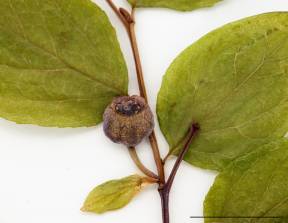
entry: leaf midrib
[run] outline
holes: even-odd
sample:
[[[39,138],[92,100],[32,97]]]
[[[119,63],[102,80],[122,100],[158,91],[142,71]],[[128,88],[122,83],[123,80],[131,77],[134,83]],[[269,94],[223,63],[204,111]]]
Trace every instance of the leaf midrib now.
[[[15,35],[19,37],[29,44],[36,48],[40,49],[42,51],[60,62],[64,65],[69,69],[73,70],[78,73],[93,81],[106,87],[107,88],[111,89],[116,93],[119,95],[127,95],[122,90],[117,88],[114,86],[110,86],[96,78],[95,78],[89,74],[70,64],[66,61],[54,53],[48,50],[43,47],[32,41],[28,38],[21,35],[15,32],[12,32]],[[6,31],[0,24],[0,30],[2,27],[2,30]],[[11,32],[11,30],[9,31]]]

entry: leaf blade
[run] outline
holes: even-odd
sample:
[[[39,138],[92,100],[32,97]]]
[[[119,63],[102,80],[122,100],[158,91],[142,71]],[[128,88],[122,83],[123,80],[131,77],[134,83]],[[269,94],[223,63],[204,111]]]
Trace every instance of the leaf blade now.
[[[117,180],[112,180],[98,186],[92,191],[91,191],[86,200],[81,210],[85,212],[91,212],[101,214],[105,212],[110,211],[116,210],[122,208],[128,204],[140,191],[143,184],[144,183],[143,178],[137,175],[133,175],[128,177]]]
[[[255,16],[229,24],[208,34],[183,52],[172,64],[164,77],[162,86],[158,95],[157,112],[161,129],[169,144],[171,153],[176,154],[181,147],[185,138],[186,132],[192,122],[198,122],[201,129],[198,136],[192,144],[185,159],[192,164],[204,168],[221,170],[234,159],[253,150],[259,146],[268,143],[272,139],[282,137],[287,133],[288,127],[287,119],[288,99],[287,54],[288,45],[287,38],[287,23],[288,13],[282,12],[277,12]]]
[[[215,182],[207,196],[204,204],[205,216],[222,216],[227,218],[214,218],[206,219],[206,223],[218,221],[235,223],[240,222],[259,222],[264,223],[273,222],[283,222],[287,221],[288,211],[287,213],[288,201],[287,178],[288,158],[288,139],[282,139],[271,143],[247,155],[236,160],[216,178]],[[281,216],[286,218],[281,221]],[[235,218],[237,216],[240,218]]]
[[[97,6],[88,0],[56,1],[45,0],[41,1],[31,0],[25,1],[5,0],[0,2],[0,31],[1,35],[0,44],[0,98],[1,102],[0,115],[5,118],[23,124],[36,124],[44,126],[73,127],[92,126],[101,122],[104,109],[113,97],[127,93],[128,79],[126,66],[113,28],[104,12]]]
[[[137,7],[154,7],[167,8],[182,11],[190,11],[195,10],[200,8],[211,7],[215,5],[217,3],[221,1],[222,0],[193,0],[195,1],[187,0],[176,0],[178,1],[172,0],[128,0],[128,1],[132,6]]]

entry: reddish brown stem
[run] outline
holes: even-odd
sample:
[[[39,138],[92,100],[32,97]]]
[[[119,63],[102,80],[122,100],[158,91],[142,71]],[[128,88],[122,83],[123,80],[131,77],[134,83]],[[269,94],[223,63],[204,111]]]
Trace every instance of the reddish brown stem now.
[[[173,168],[167,181],[163,187],[158,189],[161,198],[162,206],[162,211],[163,223],[169,223],[169,198],[171,189],[176,175],[181,163],[190,147],[191,144],[194,138],[200,129],[198,124],[194,124],[193,123],[187,135],[187,141],[184,146],[182,150],[178,156]]]
[[[140,94],[144,99],[145,97],[146,102],[148,102],[148,98],[147,96],[145,84],[143,75],[143,71],[141,61],[138,47],[135,30],[135,22],[131,22],[129,28],[129,32],[130,40],[134,57],[134,59],[136,66],[136,71],[138,83]],[[132,18],[133,21],[135,21],[135,18]]]
[[[169,199],[170,195],[169,192],[166,191],[165,187],[162,189],[158,189],[160,196],[161,200],[162,214],[162,219],[163,223],[168,223],[170,222],[169,205]]]
[[[141,61],[135,31],[135,20],[134,13],[135,15],[135,10],[136,9],[132,8],[132,12],[130,13],[126,10],[122,8],[118,9],[116,5],[114,4],[112,0],[106,0],[110,6],[122,22],[127,31],[130,40],[131,46],[133,53],[136,69],[138,83],[140,94],[146,101],[148,104],[148,101],[145,84]],[[160,154],[160,153],[156,137],[154,130],[149,137],[149,139],[152,150],[159,178],[160,185],[164,185],[165,181],[165,177],[164,168]]]
[[[187,141],[184,146],[177,159],[169,177],[166,183],[166,180],[165,182],[164,163],[161,158],[156,137],[154,130],[149,138],[150,143],[153,153],[154,158],[157,168],[158,176],[159,192],[161,200],[162,208],[163,223],[169,223],[169,197],[172,186],[176,175],[180,165],[190,146],[195,136],[199,130],[199,126],[195,122],[191,127],[187,135]],[[137,77],[139,88],[140,94],[146,101],[148,104],[148,100],[145,85],[143,72],[141,62],[137,41],[135,30],[135,19],[134,15],[135,11],[133,7],[131,13],[122,8],[118,9],[112,1],[113,0],[106,0],[118,17],[119,17],[127,31],[130,41],[133,53],[136,69]],[[154,174],[144,166],[140,161],[135,151],[131,150],[130,153],[134,161],[142,171],[144,173],[150,177]],[[154,180],[155,175],[154,177],[148,179]],[[165,159],[165,162],[168,157],[168,155]]]
[[[171,189],[173,183],[178,170],[181,163],[189,149],[190,146],[194,138],[200,129],[199,125],[197,123],[193,123],[191,127],[188,134],[188,139],[186,143],[183,148],[183,149],[178,156],[174,166],[168,179],[165,185],[166,189],[167,187],[168,193],[169,193]]]
[[[126,20],[126,19],[115,4],[114,4],[112,0],[106,0],[109,5],[111,8],[115,13],[121,21],[128,32],[129,23]]]
[[[134,15],[135,11],[133,7],[131,15],[131,21],[129,28],[129,36],[131,44],[135,62],[136,68],[137,77],[140,94],[146,101],[148,104],[148,99],[145,84],[142,66],[137,41],[135,30],[135,19]],[[163,184],[165,183],[165,178],[164,169],[156,137],[154,130],[149,137],[149,139],[150,143],[155,161],[157,167],[157,171],[159,176],[160,183]]]

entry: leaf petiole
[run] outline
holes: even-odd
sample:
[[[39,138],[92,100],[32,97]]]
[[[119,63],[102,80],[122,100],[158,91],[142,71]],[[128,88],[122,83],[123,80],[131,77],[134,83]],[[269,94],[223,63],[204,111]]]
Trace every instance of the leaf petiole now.
[[[173,168],[167,181],[163,187],[158,189],[161,199],[162,207],[162,211],[163,223],[169,223],[169,197],[172,186],[176,175],[181,163],[183,160],[187,152],[188,151],[193,140],[200,129],[200,128],[199,124],[195,123],[193,123],[187,135],[187,141],[184,146],[183,149],[178,156]]]

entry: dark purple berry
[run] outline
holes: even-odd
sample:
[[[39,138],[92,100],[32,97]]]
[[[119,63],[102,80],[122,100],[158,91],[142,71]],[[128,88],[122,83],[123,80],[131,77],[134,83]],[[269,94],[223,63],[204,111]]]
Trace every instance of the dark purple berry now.
[[[123,96],[115,98],[112,102],[106,109],[103,116],[104,120],[104,131],[107,137],[108,137],[114,142],[123,144],[127,146],[132,147],[138,145],[144,138],[148,136],[152,133],[154,126],[154,122],[153,115],[150,108],[145,101],[145,99],[139,96]]]

